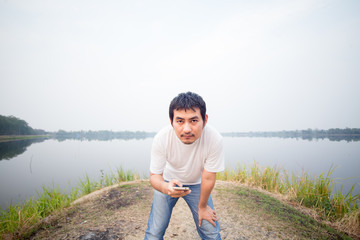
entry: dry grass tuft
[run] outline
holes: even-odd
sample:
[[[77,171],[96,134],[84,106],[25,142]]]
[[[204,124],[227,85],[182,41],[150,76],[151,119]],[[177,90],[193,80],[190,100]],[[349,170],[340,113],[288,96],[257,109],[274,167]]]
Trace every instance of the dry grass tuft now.
[[[351,213],[344,216],[341,220],[336,223],[337,226],[338,224],[338,228],[344,230],[349,233],[353,235],[354,235],[360,239],[360,232],[359,228],[360,224],[360,209],[356,209],[358,210],[351,212]]]

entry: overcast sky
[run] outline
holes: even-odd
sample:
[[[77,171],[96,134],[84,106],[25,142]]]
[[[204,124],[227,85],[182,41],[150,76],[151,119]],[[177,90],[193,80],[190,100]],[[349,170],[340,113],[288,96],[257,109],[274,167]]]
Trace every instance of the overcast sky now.
[[[240,1],[186,1],[120,1],[116,0],[96,1],[0,0],[0,115],[15,115],[28,122],[31,127],[49,131],[66,130],[132,130],[157,131],[168,123],[168,105],[179,92],[192,91],[202,96],[207,104],[210,124],[222,132],[233,131],[263,131],[360,127],[360,0]]]

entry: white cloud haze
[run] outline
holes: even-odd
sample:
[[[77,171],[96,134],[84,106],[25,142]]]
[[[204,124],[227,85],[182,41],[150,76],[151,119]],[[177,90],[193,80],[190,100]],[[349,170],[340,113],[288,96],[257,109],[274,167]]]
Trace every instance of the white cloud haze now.
[[[168,106],[173,97],[183,91],[193,91],[201,95],[207,104],[210,123],[223,132],[230,131],[289,130],[313,128],[324,129],[336,127],[360,127],[360,78],[359,58],[360,54],[360,2],[347,0],[289,1],[107,1],[79,1],[1,0],[0,8],[0,115],[12,115],[24,119],[33,127],[50,131],[63,130],[134,130],[157,131],[168,122]]]

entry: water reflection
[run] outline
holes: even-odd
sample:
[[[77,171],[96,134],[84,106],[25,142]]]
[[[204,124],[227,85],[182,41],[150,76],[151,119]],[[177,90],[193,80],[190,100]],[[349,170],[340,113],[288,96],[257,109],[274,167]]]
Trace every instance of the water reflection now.
[[[236,138],[241,137],[249,137],[258,138],[262,137],[267,138],[282,138],[286,139],[288,138],[290,139],[314,141],[321,140],[325,140],[327,139],[331,141],[338,141],[336,142],[342,141],[351,142],[360,141],[360,135],[321,135],[317,136],[311,135],[298,135],[292,134],[294,135],[282,134],[277,132],[271,133],[273,132],[257,132],[253,133],[249,132],[251,133],[223,133],[222,135],[226,137],[232,137]]]
[[[87,140],[89,141],[94,140],[105,141],[117,139],[130,140],[135,139],[139,140],[140,139],[144,139],[153,137],[156,134],[153,132],[149,132],[139,131],[133,132],[129,131],[115,132],[106,130],[100,131],[80,131],[68,132],[61,130],[59,130],[59,131],[55,133],[53,137],[59,141],[72,140]]]
[[[0,161],[3,160],[9,160],[25,152],[30,145],[34,143],[44,142],[48,138],[37,138],[39,139],[34,139],[18,140],[14,141],[0,142]]]
[[[108,141],[117,139],[126,140],[143,140],[147,138],[151,138],[156,134],[152,132],[135,131],[137,132],[123,131],[124,132],[101,131],[80,131],[68,132],[60,130],[51,136],[51,138],[61,142],[68,140],[93,141]],[[9,160],[25,152],[30,145],[34,143],[42,142],[50,138],[46,137],[47,138],[43,138],[20,140],[13,140],[2,142],[0,142],[0,160]]]
[[[0,161],[0,207],[7,208],[10,202],[15,203],[32,196],[36,197],[38,192],[42,192],[42,187],[50,187],[53,185],[64,191],[69,192],[79,184],[80,179],[84,179],[86,173],[92,181],[97,181],[101,178],[101,174],[115,174],[117,168],[121,167],[125,170],[130,170],[139,174],[139,177],[144,178],[149,174],[150,152],[152,139],[148,138],[143,140],[123,140],[117,139],[110,141],[99,141],[95,140],[91,141],[66,140],[60,142],[55,139],[50,139],[38,144],[33,144],[28,146],[26,151],[18,155],[9,161]]]
[[[97,140],[71,140],[59,141],[55,139],[42,139],[7,142],[0,143],[0,155],[2,159],[11,159],[11,161],[0,161],[0,207],[6,208],[11,201],[15,203],[20,200],[36,195],[36,191],[41,191],[42,186],[48,187],[53,184],[61,189],[70,190],[78,185],[79,180],[86,174],[93,180],[99,180],[101,175],[115,173],[116,169],[120,167],[140,174],[140,177],[145,178],[149,176],[149,169],[152,138],[140,139],[133,138],[132,140],[118,139],[109,141]],[[264,167],[268,166],[282,168],[289,173],[301,173],[303,169],[312,176],[316,176],[328,171],[331,166],[336,166],[333,176],[339,183],[344,185],[344,193],[348,192],[353,185],[357,184],[354,193],[359,195],[360,142],[349,142],[343,141],[337,142],[329,140],[308,141],[299,139],[240,137],[236,138],[224,137],[224,144],[226,164],[229,168],[235,167],[239,164],[246,167],[255,162]],[[31,144],[39,142],[41,144]]]

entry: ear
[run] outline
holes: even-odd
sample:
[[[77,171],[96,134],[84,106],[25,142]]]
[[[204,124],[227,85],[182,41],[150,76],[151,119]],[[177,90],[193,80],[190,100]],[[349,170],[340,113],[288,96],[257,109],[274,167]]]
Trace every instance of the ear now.
[[[205,127],[206,123],[207,125],[208,118],[208,114],[206,114],[205,117],[205,119],[203,127]]]
[[[173,127],[173,122],[171,118],[169,118],[171,124]]]

